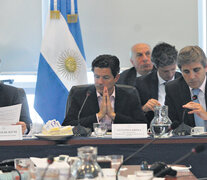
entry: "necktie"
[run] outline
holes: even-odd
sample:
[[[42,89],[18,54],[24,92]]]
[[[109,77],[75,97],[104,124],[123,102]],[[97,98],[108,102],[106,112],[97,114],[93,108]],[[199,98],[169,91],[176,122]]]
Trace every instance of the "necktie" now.
[[[204,125],[204,121],[196,114],[194,112],[194,118],[196,126],[200,126],[205,127]],[[194,95],[198,97],[198,95],[200,91],[200,89],[192,89],[193,96]],[[193,99],[193,102],[199,103],[199,101],[197,97],[194,101]]]

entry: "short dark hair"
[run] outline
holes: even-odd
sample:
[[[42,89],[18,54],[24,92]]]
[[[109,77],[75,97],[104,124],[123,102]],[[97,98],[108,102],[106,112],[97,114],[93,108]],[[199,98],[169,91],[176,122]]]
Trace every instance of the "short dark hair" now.
[[[181,70],[182,65],[187,64],[189,64],[193,62],[197,62],[202,63],[200,64],[204,67],[206,67],[207,63],[206,61],[206,57],[204,51],[198,46],[187,46],[183,48],[182,48],[179,53],[178,56],[178,66]]]
[[[119,73],[120,69],[119,63],[120,64],[119,60],[116,56],[110,55],[101,55],[97,57],[93,60],[92,65],[92,70],[94,73],[94,69],[95,67],[102,68],[110,68],[113,76],[116,77],[116,75]]]
[[[152,51],[151,60],[153,63],[157,68],[162,67],[168,66],[169,65],[176,64],[178,51],[176,50],[175,46],[173,46],[169,44],[162,42],[164,43],[160,43],[155,46]]]

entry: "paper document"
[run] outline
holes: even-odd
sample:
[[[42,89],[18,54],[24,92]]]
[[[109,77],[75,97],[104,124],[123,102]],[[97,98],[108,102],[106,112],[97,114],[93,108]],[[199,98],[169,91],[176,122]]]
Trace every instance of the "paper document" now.
[[[19,122],[21,109],[22,105],[23,104],[19,104],[15,105],[3,107],[0,107],[0,125],[6,125],[17,124],[15,123]]]

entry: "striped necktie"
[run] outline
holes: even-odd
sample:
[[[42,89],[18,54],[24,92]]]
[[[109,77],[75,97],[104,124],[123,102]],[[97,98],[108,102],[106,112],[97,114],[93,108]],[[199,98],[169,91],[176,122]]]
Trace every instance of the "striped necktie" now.
[[[200,126],[205,127],[204,124],[204,120],[201,119],[198,115],[194,113],[194,118],[196,126]],[[193,96],[195,96],[198,98],[194,98],[196,99],[192,101],[198,103],[199,103],[198,96],[198,95],[200,91],[200,89],[192,89]]]

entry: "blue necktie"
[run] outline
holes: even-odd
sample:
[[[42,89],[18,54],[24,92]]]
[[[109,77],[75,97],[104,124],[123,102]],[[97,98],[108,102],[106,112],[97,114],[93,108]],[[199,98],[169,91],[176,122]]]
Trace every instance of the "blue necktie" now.
[[[196,126],[200,126],[205,127],[204,124],[204,120],[201,119],[198,115],[194,113],[194,117],[195,123]],[[200,89],[192,89],[193,96],[194,95],[198,97],[194,100],[192,101],[198,103],[199,103],[198,96],[198,95],[200,91]]]

